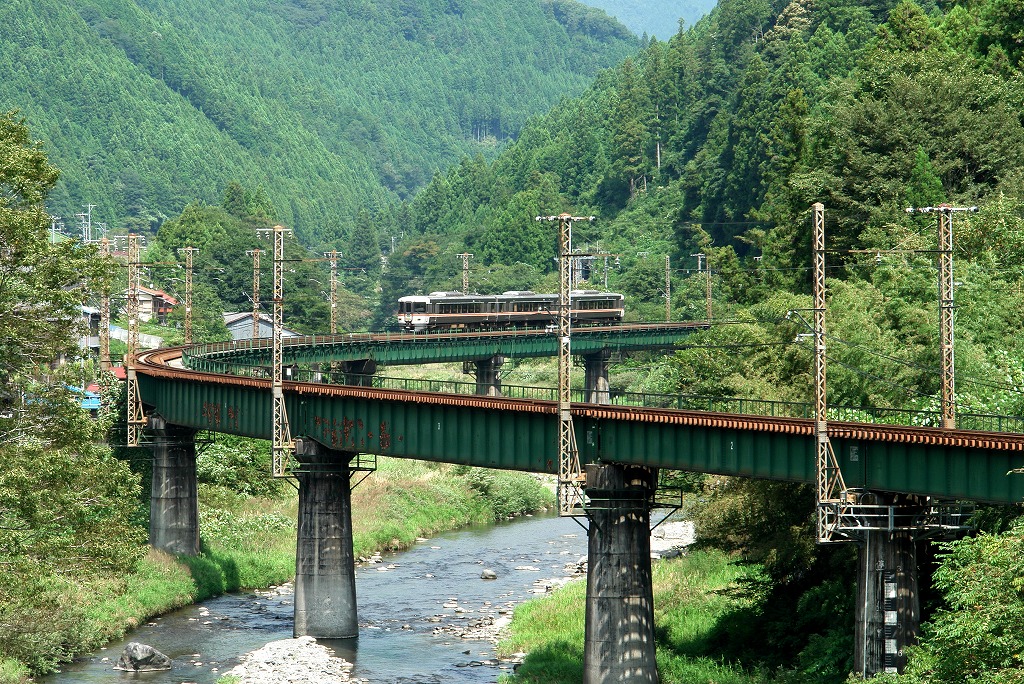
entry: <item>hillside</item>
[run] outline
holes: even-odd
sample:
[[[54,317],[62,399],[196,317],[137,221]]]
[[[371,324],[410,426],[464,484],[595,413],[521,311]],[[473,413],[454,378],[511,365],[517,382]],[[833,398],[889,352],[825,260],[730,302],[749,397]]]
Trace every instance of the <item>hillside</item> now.
[[[585,4],[603,10],[620,21],[638,35],[646,35],[665,41],[675,35],[679,31],[681,19],[686,27],[691,27],[715,6],[715,0],[584,0]]]
[[[580,93],[600,69],[615,65],[639,45],[624,27],[572,0],[546,0],[511,4],[488,0],[349,2],[341,0],[231,0],[215,3],[191,0],[13,0],[0,6],[0,110],[18,108],[63,174],[47,208],[67,218],[95,203],[96,219],[118,228],[150,229],[194,199],[217,202],[230,179],[265,190],[280,216],[310,243],[344,238],[359,208],[380,206],[412,193],[440,169],[468,154],[490,154],[517,133],[529,116],[543,111],[564,96]]]

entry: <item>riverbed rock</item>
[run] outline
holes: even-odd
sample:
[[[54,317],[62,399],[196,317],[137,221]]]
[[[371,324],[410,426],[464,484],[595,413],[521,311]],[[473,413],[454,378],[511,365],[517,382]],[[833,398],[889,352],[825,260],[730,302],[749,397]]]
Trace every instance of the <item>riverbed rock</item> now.
[[[480,578],[486,580],[492,580],[497,579],[497,575],[495,571],[489,568],[485,568],[481,573]]]
[[[314,637],[305,636],[297,638],[271,642],[263,647],[244,656],[240,664],[224,674],[239,678],[241,684],[280,684],[285,681],[291,684],[331,684],[350,681],[349,671],[353,665],[333,655],[325,646],[318,644]]]
[[[653,559],[674,557],[683,553],[688,546],[695,542],[695,524],[691,521],[680,521],[663,523],[654,529],[651,535],[651,555]]]
[[[172,668],[171,659],[151,646],[137,642],[130,642],[124,649],[114,669],[123,671],[138,672],[168,670]]]

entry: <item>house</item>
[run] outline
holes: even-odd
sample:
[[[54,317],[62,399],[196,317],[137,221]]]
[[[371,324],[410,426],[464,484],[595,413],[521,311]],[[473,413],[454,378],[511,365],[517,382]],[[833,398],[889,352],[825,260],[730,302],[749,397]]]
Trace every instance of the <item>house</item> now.
[[[99,348],[99,330],[101,319],[100,310],[94,307],[81,306],[81,312],[84,334],[80,336],[79,341],[80,348],[92,351],[98,354]]]
[[[177,299],[162,290],[140,286],[139,297],[139,321],[146,322],[154,319],[162,325],[166,324],[168,315],[174,307],[178,305]]]
[[[245,340],[253,338],[253,312],[227,312],[223,314],[225,326],[228,328],[233,340]],[[270,316],[261,313],[259,317],[259,325],[258,338],[271,338],[273,334],[273,321]],[[288,337],[299,336],[297,332],[284,328],[281,336]]]

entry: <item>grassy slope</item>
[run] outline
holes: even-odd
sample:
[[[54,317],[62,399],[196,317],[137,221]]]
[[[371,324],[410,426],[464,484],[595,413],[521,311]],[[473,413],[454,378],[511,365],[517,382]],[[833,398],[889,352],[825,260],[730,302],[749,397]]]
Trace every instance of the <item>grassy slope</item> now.
[[[760,676],[747,674],[707,657],[707,641],[718,619],[738,604],[724,591],[746,571],[730,563],[728,556],[716,551],[703,551],[654,564],[653,574],[658,645],[658,664],[662,682],[669,684],[679,683],[754,684],[765,681]],[[570,684],[582,681],[583,671],[584,618],[586,583],[582,580],[570,584],[550,595],[521,605],[516,611],[507,636],[499,645],[500,652],[506,655],[520,651],[528,652],[512,683]]]

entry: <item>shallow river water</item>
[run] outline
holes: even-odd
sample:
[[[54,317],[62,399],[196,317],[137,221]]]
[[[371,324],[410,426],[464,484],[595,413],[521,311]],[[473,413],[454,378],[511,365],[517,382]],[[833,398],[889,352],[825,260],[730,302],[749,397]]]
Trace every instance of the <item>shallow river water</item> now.
[[[541,516],[442,534],[399,554],[384,555],[382,563],[357,568],[357,594],[360,634],[358,640],[323,642],[354,665],[351,675],[374,684],[492,683],[509,665],[468,665],[496,657],[492,645],[484,639],[464,639],[438,627],[458,627],[534,596],[535,580],[565,577],[565,567],[586,555],[586,534],[572,519]],[[271,641],[292,637],[292,594],[243,593],[218,597],[153,620],[122,640],[65,668],[62,673],[37,680],[45,684],[141,682],[148,684],[212,684],[219,676],[238,663],[241,656]],[[122,673],[111,668],[129,640],[150,644],[173,659],[172,671],[153,673]],[[497,573],[496,580],[480,580],[482,569],[489,568]]]

